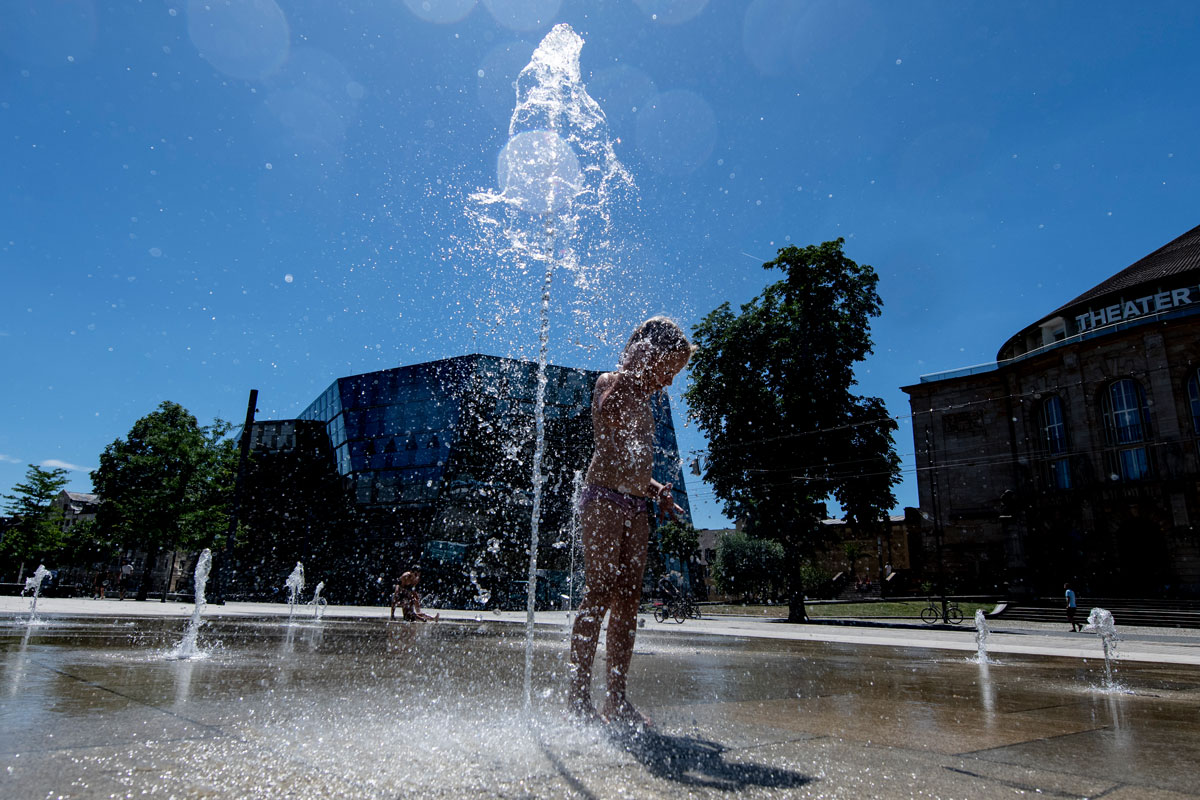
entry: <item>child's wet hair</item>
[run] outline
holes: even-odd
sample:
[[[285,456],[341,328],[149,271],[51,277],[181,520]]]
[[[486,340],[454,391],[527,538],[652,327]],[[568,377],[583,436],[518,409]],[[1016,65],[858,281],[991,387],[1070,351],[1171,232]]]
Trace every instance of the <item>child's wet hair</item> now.
[[[656,351],[665,354],[680,352],[686,352],[690,355],[696,350],[696,346],[691,344],[683,330],[676,322],[665,316],[655,316],[638,325],[631,335],[621,357],[621,362],[625,363],[627,357],[639,342],[645,342]]]

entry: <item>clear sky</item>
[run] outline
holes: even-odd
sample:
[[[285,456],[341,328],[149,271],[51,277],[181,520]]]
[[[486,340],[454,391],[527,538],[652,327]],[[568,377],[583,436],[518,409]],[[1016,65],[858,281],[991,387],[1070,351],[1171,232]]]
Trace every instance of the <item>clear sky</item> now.
[[[859,370],[861,392],[881,396],[901,422],[897,443],[906,467],[899,505],[917,503],[905,386],[926,373],[993,360],[1006,337],[1200,222],[1195,190],[1200,171],[1200,4],[1193,2],[908,2],[901,0],[168,0],[6,0],[0,13],[0,436],[0,490],[9,491],[31,463],[71,468],[71,488],[86,492],[101,449],[165,399],[183,404],[202,421],[243,418],[248,389],[260,389],[259,418],[292,418],[337,377],[472,352],[527,355],[536,336],[532,297],[472,256],[464,207],[468,193],[493,188],[514,102],[512,82],[550,26],[565,21],[584,37],[581,76],[607,116],[616,154],[637,184],[637,203],[623,206],[618,230],[634,242],[610,282],[613,301],[595,310],[613,330],[626,330],[645,313],[668,313],[689,327],[722,302],[743,303],[778,275],[760,268],[782,246],[845,237],[848,256],[877,268],[885,310],[873,326],[876,352]],[[552,361],[594,369],[614,364],[619,344],[596,340],[552,346]],[[504,348],[469,325],[489,303],[511,307]],[[697,525],[724,524],[712,492],[688,475]],[[694,427],[683,428],[680,379],[672,390],[683,451],[705,448]]]

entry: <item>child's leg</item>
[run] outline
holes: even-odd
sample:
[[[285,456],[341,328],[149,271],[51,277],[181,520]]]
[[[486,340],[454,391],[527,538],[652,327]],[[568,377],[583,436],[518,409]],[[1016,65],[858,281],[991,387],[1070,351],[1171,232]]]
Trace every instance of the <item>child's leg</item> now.
[[[610,603],[610,617],[608,629],[606,654],[608,695],[604,713],[610,718],[640,720],[640,716],[629,703],[626,697],[626,684],[636,636],[637,614],[640,604],[649,533],[647,514],[639,514],[632,519],[630,527],[623,529],[622,545],[618,558],[619,572]]]
[[[590,694],[593,663],[600,629],[617,576],[623,527],[623,516],[608,503],[602,500],[590,502],[582,513],[581,527],[584,551],[585,583],[583,598],[573,626],[571,645],[572,676],[569,702],[574,712],[588,716],[594,715]]]

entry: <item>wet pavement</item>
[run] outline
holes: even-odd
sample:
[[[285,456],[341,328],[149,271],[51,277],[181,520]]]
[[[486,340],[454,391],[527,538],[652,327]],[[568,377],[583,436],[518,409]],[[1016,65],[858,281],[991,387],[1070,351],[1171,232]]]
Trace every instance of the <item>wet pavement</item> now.
[[[15,597],[0,605],[0,796],[10,798],[202,797],[206,798],[581,797],[1007,797],[1026,792],[1055,797],[1133,798],[1195,796],[1200,758],[1200,641],[1188,633],[1166,632],[1184,641],[1156,641],[1150,633],[1122,644],[1141,656],[1117,662],[1117,690],[1103,690],[1104,669],[1095,638],[1048,631],[996,634],[992,664],[974,664],[971,631],[837,628],[729,620],[648,626],[640,632],[630,680],[631,696],[656,723],[649,731],[569,724],[562,715],[566,643],[565,615],[544,615],[536,637],[533,710],[523,709],[524,629],[506,617],[450,612],[440,624],[387,623],[385,609],[334,609],[323,622],[268,615],[252,604],[223,606],[201,631],[202,659],[172,660],[190,604],[99,603],[42,601],[46,622],[26,629]]]

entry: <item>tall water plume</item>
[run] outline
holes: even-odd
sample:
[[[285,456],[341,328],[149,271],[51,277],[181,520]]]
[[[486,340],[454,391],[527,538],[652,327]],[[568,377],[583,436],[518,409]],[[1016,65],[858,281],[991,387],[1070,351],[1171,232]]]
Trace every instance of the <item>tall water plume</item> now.
[[[610,334],[615,327],[628,328],[628,321],[610,317],[614,304],[603,300],[624,288],[614,273],[625,243],[614,231],[612,211],[615,205],[633,197],[633,182],[616,157],[603,112],[582,83],[579,59],[584,40],[566,24],[557,25],[548,33],[516,80],[516,105],[510,121],[508,139],[497,160],[498,189],[472,193],[468,210],[475,239],[462,243],[472,268],[491,272],[488,297],[478,299],[484,310],[474,324],[490,337],[505,340],[504,329],[511,329],[510,354],[527,353],[527,312],[534,309],[537,318],[536,375],[530,471],[532,487],[527,581],[526,650],[524,682],[526,708],[531,704],[533,634],[546,441],[545,405],[552,316],[556,319],[554,330],[571,345],[588,348],[620,340]],[[513,458],[522,458],[524,447],[512,447]],[[555,289],[555,276],[561,272],[567,276]],[[566,296],[552,299],[552,292]]]

